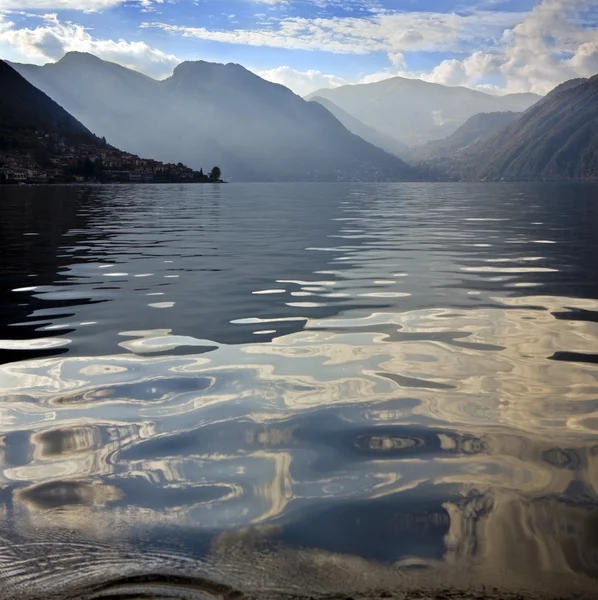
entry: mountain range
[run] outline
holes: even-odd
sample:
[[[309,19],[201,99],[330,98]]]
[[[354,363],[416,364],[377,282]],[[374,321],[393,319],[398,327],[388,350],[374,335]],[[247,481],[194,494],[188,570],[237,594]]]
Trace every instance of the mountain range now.
[[[163,81],[157,81],[133,71],[88,54],[70,53],[56,63],[42,66],[13,64],[14,68],[34,85],[45,92],[78,119],[95,131],[101,132],[112,144],[165,161],[184,162],[196,168],[210,164],[222,165],[226,177],[232,180],[257,181],[276,181],[401,180],[415,178],[412,169],[398,158],[352,134],[329,112],[319,104],[307,102],[283,86],[266,81],[237,64],[224,65],[201,61],[180,63],[171,77]]]
[[[177,182],[220,183],[218,170],[214,169],[210,175],[196,172],[182,164],[165,164],[122,151],[108,144],[105,138],[99,138],[45,94],[27,81],[8,64],[0,59],[0,183],[64,183],[76,181],[164,183]]]
[[[48,96],[30,84],[6,63],[0,59],[0,149],[33,150],[39,147],[40,131],[44,136],[54,134],[73,144],[101,145],[101,140],[90,132],[87,128],[74,118]]]
[[[416,163],[431,158],[451,155],[483,139],[518,118],[521,113],[511,112],[499,112],[495,113],[483,113],[477,114],[470,118],[452,134],[444,139],[431,141],[419,146],[410,148],[408,153],[411,161]]]
[[[307,99],[322,98],[329,101],[369,127],[410,147],[446,137],[453,133],[471,117],[479,113],[504,112],[520,112],[535,104],[541,97],[534,94],[513,94],[497,96],[463,87],[449,87],[416,79],[397,77],[373,83],[341,86],[333,89],[322,89],[308,95]]]
[[[522,114],[519,118],[473,146],[466,154],[465,161],[473,166],[467,168],[467,176],[479,179],[531,180],[592,179],[598,179],[598,76],[585,80],[575,80],[557,88],[535,106]]]
[[[310,102],[316,102],[324,107],[333,115],[351,132],[372,144],[381,148],[390,153],[402,158],[411,156],[409,149],[404,143],[366,125],[330,101],[324,98],[315,96],[311,98]]]
[[[42,66],[12,65],[31,85],[4,63],[0,63],[0,140],[3,145],[20,143],[38,129],[94,144],[101,142],[89,130],[106,137],[115,146],[159,160],[186,163],[196,167],[219,163],[228,178],[238,181],[345,181],[594,179],[598,178],[598,78],[568,80],[543,98],[528,94],[493,96],[464,88],[452,88],[397,77],[383,82],[322,90],[304,100],[281,85],[268,82],[237,64],[215,64],[202,61],[181,63],[167,80],[159,81],[88,54],[69,53],[59,62]],[[425,141],[409,148],[403,140],[416,140]]]
[[[429,178],[449,179],[522,181],[531,180],[598,180],[598,76],[588,79],[578,79],[569,81],[559,86],[535,105],[498,129],[455,153],[432,159],[423,165],[422,176]]]

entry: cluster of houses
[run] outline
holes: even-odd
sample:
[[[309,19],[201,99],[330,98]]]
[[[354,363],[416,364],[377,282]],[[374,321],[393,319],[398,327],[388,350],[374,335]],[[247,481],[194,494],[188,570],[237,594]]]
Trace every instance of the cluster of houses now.
[[[33,157],[26,155],[16,155],[4,154],[0,152],[0,181],[17,182],[48,182],[51,174],[46,171],[41,169]]]
[[[92,181],[103,182],[135,182],[139,183],[201,181],[208,179],[202,171],[198,172],[182,164],[165,164],[155,160],[147,159],[106,146],[102,147],[87,145],[70,146],[59,140],[46,145],[48,149],[42,159],[35,157],[40,153],[0,150],[0,183],[62,183]]]

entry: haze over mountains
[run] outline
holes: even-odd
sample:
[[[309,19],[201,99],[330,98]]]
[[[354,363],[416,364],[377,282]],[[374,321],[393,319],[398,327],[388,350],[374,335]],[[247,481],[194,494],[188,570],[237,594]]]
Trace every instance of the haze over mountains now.
[[[268,82],[237,64],[222,65],[200,61],[179,64],[171,77],[161,82],[88,54],[70,53],[56,63],[43,66],[13,65],[28,81],[49,96],[26,93],[8,72],[7,64],[0,72],[0,126],[19,121],[19,97],[36,97],[32,105],[39,104],[38,116],[57,126],[60,122],[88,137],[91,130],[124,150],[167,162],[184,162],[196,168],[221,165],[227,177],[237,181],[393,181],[425,179],[470,180],[598,179],[598,77],[566,81],[543,99],[530,94],[493,96],[464,88],[451,88],[419,81],[396,78],[382,82],[321,91],[308,102],[281,85]],[[435,139],[409,148],[401,140],[425,140],[432,135]],[[528,107],[523,113],[511,111]]]
[[[332,89],[323,89],[308,95],[307,99],[323,98],[333,103],[366,125],[409,146],[419,145],[432,140],[442,139],[453,133],[471,117],[479,113],[504,112],[510,111],[517,112],[525,110],[542,98],[534,94],[513,94],[502,96],[496,96],[462,87],[449,87],[414,79],[397,77],[374,83],[344,86]]]
[[[598,180],[598,75],[592,78],[571,80],[559,86],[531,108],[515,117],[504,115],[506,122],[493,131],[458,149],[448,147],[450,139],[430,144],[433,150],[446,149],[444,154],[439,151],[419,166],[422,178],[435,180],[544,181]],[[481,115],[486,122],[489,115]]]
[[[598,75],[588,79],[576,79],[559,86],[534,106],[526,111],[514,121],[489,136],[483,138],[465,151],[461,159],[464,175],[471,179],[537,180],[598,179]]]
[[[332,114],[351,132],[372,144],[377,146],[392,154],[402,158],[411,156],[411,153],[406,145],[398,140],[368,126],[352,116],[329,100],[321,97],[314,97],[309,101],[316,102],[322,105]]]
[[[322,106],[304,101],[285,87],[265,81],[239,65],[233,64],[222,65],[200,61],[179,64],[171,77],[163,81],[157,81],[136,72],[87,54],[70,53],[56,63],[43,66],[13,65],[31,83],[45,92],[78,119],[119,147],[165,161],[181,161],[196,168],[220,164],[228,178],[247,181],[340,180],[397,180],[413,178],[412,170],[404,162],[352,134]]]
[[[182,164],[165,164],[125,152],[108,144],[106,139],[95,135],[44,93],[30,83],[8,64],[0,59],[0,183],[33,183],[38,184],[79,182],[83,181],[106,182],[171,183],[176,182],[221,183],[217,170],[209,174],[194,171]]]
[[[496,113],[479,113],[469,119],[451,135],[444,139],[431,141],[420,146],[411,148],[409,154],[412,161],[419,162],[431,158],[451,155],[479,141],[517,119],[521,113],[511,112],[498,112]]]

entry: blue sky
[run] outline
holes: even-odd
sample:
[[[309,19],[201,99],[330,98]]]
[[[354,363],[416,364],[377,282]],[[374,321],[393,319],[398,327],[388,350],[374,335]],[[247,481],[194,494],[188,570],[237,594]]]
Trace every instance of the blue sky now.
[[[42,64],[59,59],[67,50],[87,51],[158,78],[167,77],[181,60],[203,60],[240,63],[266,78],[283,83],[302,95],[321,87],[378,80],[392,76],[416,77],[447,85],[463,85],[496,93],[508,91],[531,91],[543,93],[566,79],[598,73],[598,0],[184,0],[0,0],[0,56],[5,59]]]

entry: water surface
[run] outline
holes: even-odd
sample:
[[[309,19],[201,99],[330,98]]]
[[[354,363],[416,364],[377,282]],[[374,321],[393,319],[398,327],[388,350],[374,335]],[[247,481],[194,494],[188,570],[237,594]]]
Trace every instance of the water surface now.
[[[446,184],[292,185],[37,187],[0,189],[0,576],[5,593],[43,596],[53,590],[102,594],[156,590],[214,598],[238,591],[306,594],[401,585],[413,580],[484,583],[524,590],[538,587],[564,594],[598,584],[598,187],[589,185]]]

